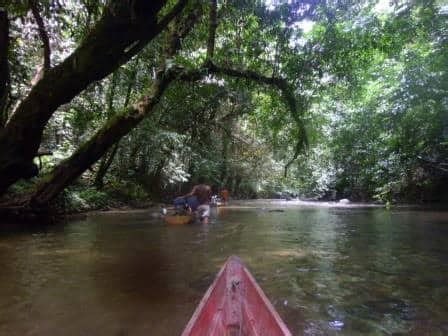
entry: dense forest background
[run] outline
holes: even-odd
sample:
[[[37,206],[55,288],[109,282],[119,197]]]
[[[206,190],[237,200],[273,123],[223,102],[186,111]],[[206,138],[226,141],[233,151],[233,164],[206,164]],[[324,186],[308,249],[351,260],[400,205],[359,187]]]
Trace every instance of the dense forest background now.
[[[308,0],[298,1],[252,0],[170,1],[36,0],[10,1],[0,0],[0,194],[5,208],[35,208],[64,203],[67,210],[102,207],[126,200],[165,200],[186,190],[202,176],[217,190],[226,187],[234,198],[270,197],[297,193],[303,199],[349,199],[353,201],[408,202],[446,201],[448,182],[448,5],[445,1],[409,0],[381,1]]]

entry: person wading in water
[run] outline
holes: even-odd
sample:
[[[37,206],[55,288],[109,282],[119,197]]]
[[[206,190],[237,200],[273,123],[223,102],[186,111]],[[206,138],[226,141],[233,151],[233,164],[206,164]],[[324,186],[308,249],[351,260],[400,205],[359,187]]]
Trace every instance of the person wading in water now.
[[[187,200],[193,196],[197,198],[198,204],[197,208],[191,210],[196,211],[198,216],[202,223],[207,224],[209,219],[210,213],[210,204],[212,192],[210,185],[205,184],[203,179],[199,179],[199,184],[195,185],[190,192],[176,199],[182,198]]]

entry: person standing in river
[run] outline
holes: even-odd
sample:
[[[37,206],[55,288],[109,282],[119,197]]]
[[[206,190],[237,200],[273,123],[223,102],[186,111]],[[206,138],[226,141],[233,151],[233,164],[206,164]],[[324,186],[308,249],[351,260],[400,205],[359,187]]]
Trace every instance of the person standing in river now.
[[[220,197],[223,203],[223,204],[227,204],[228,199],[229,197],[229,193],[227,189],[225,188],[223,188],[220,192]]]
[[[205,184],[202,178],[198,180],[199,184],[195,185],[190,192],[180,197],[180,198],[187,199],[190,197],[194,196],[197,198],[198,204],[196,211],[201,222],[208,225],[208,221],[210,214],[210,204],[212,192],[210,185]]]

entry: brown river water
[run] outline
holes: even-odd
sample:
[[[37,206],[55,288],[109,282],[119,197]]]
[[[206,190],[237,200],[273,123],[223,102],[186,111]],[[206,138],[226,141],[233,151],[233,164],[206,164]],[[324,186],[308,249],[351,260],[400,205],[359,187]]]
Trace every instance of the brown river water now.
[[[150,211],[138,211],[91,214],[86,220],[13,232],[0,230],[0,335],[179,335],[224,261],[231,255],[240,256],[294,335],[448,335],[448,212],[428,210],[366,208],[358,207],[313,206],[297,202],[248,201],[213,210],[210,225],[195,224],[180,226],[170,226],[150,215]]]

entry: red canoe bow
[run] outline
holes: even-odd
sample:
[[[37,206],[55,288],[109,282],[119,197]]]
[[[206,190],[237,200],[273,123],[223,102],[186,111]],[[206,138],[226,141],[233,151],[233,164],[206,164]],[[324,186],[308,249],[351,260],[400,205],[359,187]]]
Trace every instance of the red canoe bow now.
[[[222,267],[212,284],[208,289],[181,336],[291,336],[290,332],[250,273],[237,256],[231,256]]]

